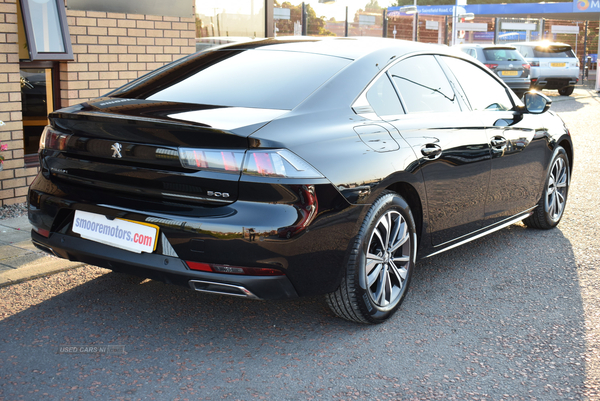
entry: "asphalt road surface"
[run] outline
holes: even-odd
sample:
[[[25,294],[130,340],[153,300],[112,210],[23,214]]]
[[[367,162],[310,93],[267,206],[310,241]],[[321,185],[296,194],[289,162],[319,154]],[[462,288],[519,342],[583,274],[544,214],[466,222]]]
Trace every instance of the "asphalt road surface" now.
[[[571,129],[577,153],[566,213],[559,227],[549,231],[532,230],[519,224],[419,263],[407,299],[392,321],[376,326],[355,325],[332,316],[322,297],[285,302],[263,302],[196,293],[186,289],[114,273],[90,266],[0,289],[0,400],[155,399],[326,400],[474,399],[600,400],[600,146],[600,99],[580,90],[570,97],[553,96],[552,109],[560,114]]]

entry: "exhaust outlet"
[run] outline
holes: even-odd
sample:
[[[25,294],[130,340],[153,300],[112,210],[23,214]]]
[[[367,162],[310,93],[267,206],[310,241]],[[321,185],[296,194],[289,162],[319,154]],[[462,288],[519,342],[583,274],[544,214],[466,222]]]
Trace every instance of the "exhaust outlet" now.
[[[261,299],[244,287],[236,285],[212,282],[201,280],[190,280],[189,284],[192,289],[196,291],[215,294],[242,297],[250,299]]]
[[[58,255],[52,248],[42,244],[36,241],[32,241],[33,245],[37,248],[47,253],[60,258],[61,256]]]

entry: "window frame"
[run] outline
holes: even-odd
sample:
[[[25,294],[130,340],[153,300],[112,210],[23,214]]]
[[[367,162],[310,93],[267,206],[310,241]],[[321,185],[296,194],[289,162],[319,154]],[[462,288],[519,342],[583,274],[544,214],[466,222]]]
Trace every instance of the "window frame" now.
[[[441,54],[435,53],[421,53],[417,54],[411,54],[399,60],[392,65],[391,65],[386,69],[386,73],[389,77],[400,99],[403,108],[406,114],[421,114],[429,112],[417,111],[410,111],[407,105],[407,101],[405,100],[402,92],[394,79],[392,74],[390,74],[390,70],[395,67],[400,63],[414,57],[430,56],[436,62],[447,82],[451,90],[455,97],[458,110],[453,111],[449,110],[439,111],[441,110],[434,110],[433,113],[451,113],[464,111],[464,108],[461,97],[455,86],[455,82],[448,73],[443,65],[438,58]]]
[[[419,56],[432,56],[438,64],[450,85],[457,99],[460,111],[463,112],[471,108],[465,101],[464,96],[460,88],[456,88],[456,81],[447,68],[437,57],[447,54],[428,51],[405,54],[384,67],[369,83],[360,93],[351,104],[352,111],[360,116],[372,120],[391,121],[403,118],[413,113],[408,112],[406,104],[394,80],[389,74],[389,70],[399,63],[409,58]],[[384,119],[377,115],[369,102],[367,98],[367,93],[379,78],[386,74],[389,81],[390,81],[400,101],[402,107],[403,113],[395,116],[390,116]]]
[[[444,57],[457,59],[470,64],[486,74],[504,88],[507,96],[512,104],[512,108],[507,111],[513,111],[519,105],[515,100],[515,96],[510,94],[510,90],[504,81],[494,74],[488,69],[477,63],[462,57],[459,57],[455,55],[445,54],[440,54],[438,61],[450,81],[453,88],[459,97],[461,104],[464,104],[467,109],[462,111],[485,111],[490,112],[493,110],[475,110],[472,105],[458,78],[454,74],[453,70],[445,63]],[[501,111],[492,111],[496,113]]]
[[[20,4],[21,13],[23,20],[29,55],[31,61],[46,61],[65,60],[70,61],[74,60],[68,23],[67,21],[64,0],[47,0],[55,4],[57,11],[61,34],[64,50],[63,52],[42,52],[38,51],[35,39],[32,19],[29,8],[30,0],[19,0]]]

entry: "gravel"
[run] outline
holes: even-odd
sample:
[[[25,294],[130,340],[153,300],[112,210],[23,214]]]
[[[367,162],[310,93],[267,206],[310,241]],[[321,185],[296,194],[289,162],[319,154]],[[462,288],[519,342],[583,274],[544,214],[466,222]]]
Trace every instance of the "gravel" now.
[[[23,216],[27,214],[27,208],[26,203],[17,203],[19,204],[5,205],[0,207],[0,220],[19,217]]]
[[[279,302],[264,302],[197,293],[185,288],[141,279],[90,266],[0,288],[0,400],[27,399],[233,399],[302,400],[306,399],[365,400],[600,400],[600,196],[600,149],[595,146],[600,118],[600,98],[596,96],[558,97],[549,92],[555,102],[552,107],[570,127],[575,145],[575,162],[567,208],[561,224],[551,231],[535,230],[516,224],[445,253],[419,262],[407,298],[396,317],[379,326],[358,326],[332,316],[321,297]],[[121,347],[120,353],[95,352],[88,349],[108,345]],[[63,350],[76,347],[75,354]]]

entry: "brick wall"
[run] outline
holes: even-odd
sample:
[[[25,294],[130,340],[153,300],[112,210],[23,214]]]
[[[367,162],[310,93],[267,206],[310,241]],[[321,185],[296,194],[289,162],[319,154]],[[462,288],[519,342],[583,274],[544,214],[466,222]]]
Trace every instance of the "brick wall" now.
[[[75,60],[71,62],[62,62],[60,67],[61,89],[61,103],[63,107],[79,103],[101,95],[165,64],[195,51],[195,24],[193,18],[166,17],[130,14],[67,10],[67,16]]]
[[[195,24],[193,18],[185,18],[66,10],[75,61],[60,62],[60,102],[56,108],[77,104],[99,96],[163,65],[195,51]],[[38,171],[38,167],[26,167],[24,163],[22,114],[18,46],[16,0],[0,0],[0,119],[6,123],[0,127],[0,142],[8,145],[8,150],[1,153],[6,158],[0,175],[0,207],[11,204],[25,202],[28,188]]]
[[[36,175],[36,169],[24,169],[23,150],[23,131],[21,107],[21,97],[18,50],[17,25],[17,11],[16,0],[0,0],[0,120],[6,124],[0,127],[0,143],[8,145],[8,150],[1,152],[5,159],[3,169],[0,173],[0,206],[22,202],[26,200],[27,187],[33,179],[28,179],[27,175]]]

